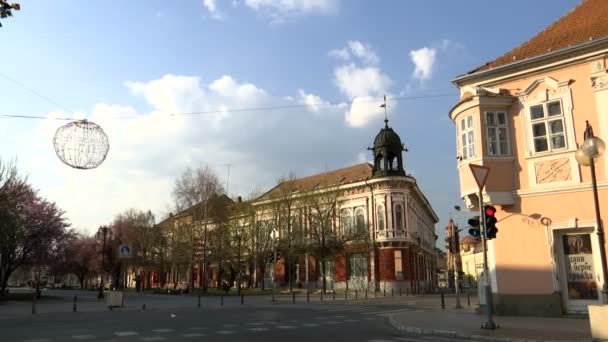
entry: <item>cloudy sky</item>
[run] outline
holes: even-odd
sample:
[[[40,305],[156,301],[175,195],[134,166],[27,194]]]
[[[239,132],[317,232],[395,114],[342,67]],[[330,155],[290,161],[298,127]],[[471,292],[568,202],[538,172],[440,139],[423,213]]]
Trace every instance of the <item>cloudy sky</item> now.
[[[92,232],[100,225],[109,223],[115,214],[129,207],[152,211],[161,219],[169,211],[173,181],[186,167],[211,166],[227,186],[230,196],[246,196],[255,186],[268,189],[291,170],[301,177],[370,160],[368,148],[384,122],[379,106],[384,95],[389,98],[389,120],[410,151],[405,156],[406,168],[418,181],[441,220],[435,229],[441,234],[451,214],[464,223],[465,217],[454,212],[453,206],[460,203],[456,168],[455,129],[447,114],[458,98],[457,90],[450,82],[453,78],[504,53],[528,39],[573,7],[579,0],[448,1],[276,0],[186,0],[172,2],[151,0],[121,2],[60,0],[56,1],[22,1],[22,10],[1,23],[0,42],[3,63],[0,67],[0,114],[41,116],[47,119],[0,118],[0,159],[16,158],[20,169],[43,195],[62,206],[73,226],[84,232]],[[51,141],[63,117],[88,118],[103,127],[112,145],[106,161],[97,169],[84,171],[69,168],[56,157]]]

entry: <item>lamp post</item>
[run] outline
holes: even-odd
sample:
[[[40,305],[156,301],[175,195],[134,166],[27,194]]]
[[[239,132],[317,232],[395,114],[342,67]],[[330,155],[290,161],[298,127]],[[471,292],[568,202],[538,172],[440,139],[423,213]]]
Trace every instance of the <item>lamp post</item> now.
[[[240,295],[241,281],[241,240],[241,234],[240,232],[236,234],[236,237],[238,241],[237,263],[237,295],[241,296]]]
[[[99,290],[98,295],[98,299],[104,299],[104,264],[105,260],[106,242],[106,237],[112,234],[112,229],[106,226],[101,226],[98,230],[96,235],[98,239],[102,239],[102,248],[101,255],[102,253],[101,266],[101,276]]]
[[[608,304],[608,283],[607,278],[608,274],[606,258],[604,230],[601,219],[600,212],[595,169],[595,158],[599,158],[605,151],[605,143],[599,138],[594,136],[592,127],[587,120],[584,135],[584,141],[583,143],[576,152],[575,157],[578,163],[585,166],[590,166],[592,181],[592,185],[594,201],[594,205],[596,220],[596,233],[598,237],[601,262],[602,272],[602,278],[603,282],[602,291],[603,304]]]

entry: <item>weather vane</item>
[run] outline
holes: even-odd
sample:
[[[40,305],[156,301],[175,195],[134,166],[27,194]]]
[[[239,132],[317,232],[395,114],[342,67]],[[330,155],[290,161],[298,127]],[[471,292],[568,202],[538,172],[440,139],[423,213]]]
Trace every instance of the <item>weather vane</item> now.
[[[387,108],[386,95],[384,95],[384,103],[379,107],[384,108],[385,120],[384,119],[386,127],[388,127],[388,121],[387,112]]]

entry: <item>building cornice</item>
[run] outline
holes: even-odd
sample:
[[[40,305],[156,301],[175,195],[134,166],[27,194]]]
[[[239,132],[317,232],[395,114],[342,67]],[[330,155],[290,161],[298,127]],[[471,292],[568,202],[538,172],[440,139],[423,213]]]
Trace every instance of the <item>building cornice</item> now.
[[[460,88],[465,84],[485,82],[489,84],[488,80],[495,82],[500,79],[511,78],[523,73],[529,74],[531,69],[544,68],[571,63],[580,59],[585,59],[595,55],[605,53],[608,48],[608,37],[598,39],[594,40],[551,52],[538,56],[518,61],[491,69],[458,76],[451,82]]]

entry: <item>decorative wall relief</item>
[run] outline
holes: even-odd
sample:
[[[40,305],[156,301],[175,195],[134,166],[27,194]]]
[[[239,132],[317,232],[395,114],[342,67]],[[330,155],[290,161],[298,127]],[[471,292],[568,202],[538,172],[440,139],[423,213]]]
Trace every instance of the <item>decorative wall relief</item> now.
[[[570,158],[560,158],[558,159],[548,160],[535,163],[536,184],[543,184],[557,182],[568,181],[572,179],[570,163]]]

